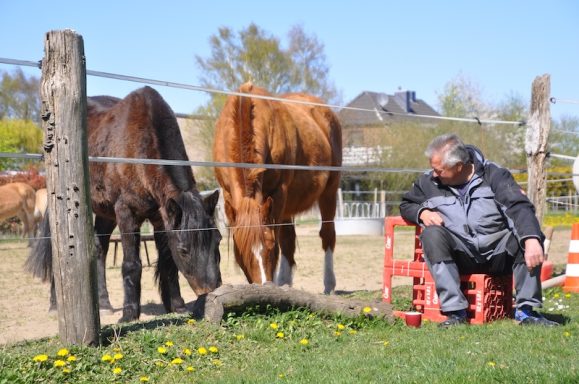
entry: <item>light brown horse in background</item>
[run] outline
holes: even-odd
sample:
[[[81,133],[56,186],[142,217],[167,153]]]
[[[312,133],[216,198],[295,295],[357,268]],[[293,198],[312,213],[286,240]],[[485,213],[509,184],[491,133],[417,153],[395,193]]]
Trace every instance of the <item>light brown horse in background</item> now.
[[[296,214],[303,212],[318,204],[322,221],[320,235],[325,256],[324,283],[324,292],[328,294],[335,289],[336,281],[333,269],[333,254],[336,240],[334,222],[340,175],[339,171],[250,168],[216,167],[215,174],[223,190],[226,214],[233,233],[234,249],[236,260],[250,283],[264,283],[274,281],[279,285],[292,283],[296,234],[293,219]],[[335,114],[329,108],[302,103],[323,103],[320,99],[306,94],[289,94],[280,96],[290,102],[273,101],[251,97],[229,96],[216,125],[213,153],[215,161],[260,164],[275,164],[309,166],[340,166],[342,161],[341,127]],[[247,83],[240,87],[239,92],[264,96],[270,95],[264,90]],[[274,277],[281,249],[278,273]]]
[[[23,225],[23,236],[26,237],[33,235],[34,224],[35,190],[28,184],[21,182],[14,182],[0,186],[0,222],[13,217],[18,217]]]
[[[34,231],[36,232],[37,227],[44,217],[46,212],[47,206],[47,188],[41,188],[36,191],[35,197],[34,220]]]

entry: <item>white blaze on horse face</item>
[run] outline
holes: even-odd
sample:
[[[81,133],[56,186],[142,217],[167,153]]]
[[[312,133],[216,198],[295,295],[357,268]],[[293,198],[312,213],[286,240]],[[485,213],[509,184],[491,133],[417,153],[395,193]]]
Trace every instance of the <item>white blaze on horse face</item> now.
[[[262,244],[260,244],[253,247],[254,258],[255,257],[256,259],[260,269],[261,281],[262,285],[266,283],[266,278],[265,269],[263,263],[263,259],[261,255],[263,248]]]
[[[278,286],[288,285],[291,286],[292,284],[292,270],[286,257],[282,254],[279,265],[279,269],[275,279],[275,284]]]
[[[335,288],[336,284],[336,280],[334,272],[333,263],[333,254],[332,249],[328,248],[325,254],[324,277],[324,294],[329,294],[333,292]]]

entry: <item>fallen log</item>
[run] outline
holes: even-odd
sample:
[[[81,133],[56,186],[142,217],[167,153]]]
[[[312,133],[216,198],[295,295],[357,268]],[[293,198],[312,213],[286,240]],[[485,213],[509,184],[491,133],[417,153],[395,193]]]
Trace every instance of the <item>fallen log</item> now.
[[[256,305],[263,306],[269,305],[282,311],[301,308],[328,315],[339,315],[349,318],[355,318],[361,316],[380,318],[390,321],[394,320],[391,304],[382,302],[373,302],[331,295],[314,294],[286,286],[279,287],[272,284],[263,285],[251,284],[243,284],[241,285],[224,285],[209,294],[200,297],[194,302],[192,311],[194,317],[212,322],[220,322],[227,313],[234,312],[241,312]]]

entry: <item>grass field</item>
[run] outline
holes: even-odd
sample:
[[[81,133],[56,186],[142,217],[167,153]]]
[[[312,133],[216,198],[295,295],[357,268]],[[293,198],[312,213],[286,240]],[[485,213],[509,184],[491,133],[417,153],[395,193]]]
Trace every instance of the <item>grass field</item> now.
[[[0,383],[179,383],[188,382],[251,383],[579,383],[579,294],[567,294],[556,288],[545,291],[544,314],[563,323],[562,327],[552,328],[521,327],[510,320],[496,321],[490,324],[462,326],[444,330],[427,321],[418,329],[406,327],[401,320],[387,321],[367,318],[362,314],[355,320],[324,316],[302,310],[281,312],[273,308],[263,308],[230,315],[219,325],[194,320],[184,315],[164,315],[148,310],[162,307],[152,281],[152,267],[144,268],[143,304],[148,315],[142,322],[104,326],[102,346],[97,347],[65,346],[55,337],[16,342],[9,340],[23,340],[55,323],[56,318],[46,315],[47,299],[46,287],[21,271],[27,251],[11,243],[3,243],[0,268],[0,339],[5,340],[0,348]],[[366,300],[380,300],[381,273],[384,241],[381,237],[342,237],[338,239],[336,267],[339,289]],[[309,292],[321,292],[321,258],[316,227],[298,228],[299,254],[294,286]],[[570,233],[556,230],[552,250],[557,272],[565,264]],[[120,267],[109,258],[107,273],[114,307],[122,306]],[[222,245],[222,270],[225,282],[235,283],[244,280],[231,265],[232,261],[227,244]],[[395,287],[393,309],[406,310],[411,308],[408,285]],[[404,230],[397,241],[399,246],[412,243],[412,233]],[[183,288],[186,301],[193,300],[192,293]],[[399,253],[407,254],[410,250],[402,248]]]
[[[0,383],[32,383],[39,382],[88,383],[103,382],[136,383],[142,382],[159,383],[202,382],[241,383],[500,383],[579,383],[579,294],[567,294],[556,288],[546,292],[544,314],[565,323],[560,328],[521,327],[510,320],[497,321],[489,324],[460,326],[450,329],[439,329],[436,324],[427,322],[419,329],[406,327],[400,319],[392,323],[359,315],[359,319],[347,320],[337,317],[324,317],[302,310],[283,312],[272,309],[265,311],[256,310],[228,316],[221,325],[195,321],[186,316],[164,315],[152,321],[121,326],[108,326],[104,329],[105,341],[101,347],[72,347],[67,349],[55,338],[13,345],[0,350]],[[403,298],[394,305],[402,309],[407,306],[409,301]],[[379,297],[377,293],[365,293],[370,296]]]

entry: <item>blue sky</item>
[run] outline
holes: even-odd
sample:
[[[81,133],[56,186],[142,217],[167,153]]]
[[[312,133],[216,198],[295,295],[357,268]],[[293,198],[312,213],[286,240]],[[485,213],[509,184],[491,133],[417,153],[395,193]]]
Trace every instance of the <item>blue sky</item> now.
[[[88,69],[187,84],[198,85],[200,72],[194,56],[209,57],[209,37],[224,25],[238,31],[252,22],[286,42],[286,34],[293,25],[300,24],[308,34],[313,34],[324,44],[331,79],[342,93],[345,104],[364,90],[393,93],[400,87],[416,91],[418,97],[435,107],[446,83],[461,74],[479,86],[485,100],[491,102],[505,100],[510,93],[529,101],[532,81],[535,77],[548,72],[551,76],[551,95],[559,99],[579,100],[579,2],[562,0],[540,1],[531,0],[415,1],[358,0],[354,1],[273,0],[165,1],[92,1],[31,1],[0,0],[0,57],[36,61],[43,58],[43,39],[47,31],[70,28],[83,36]],[[205,93],[156,86],[176,112],[190,113],[209,98]],[[106,94],[122,97],[142,84],[88,77],[88,95]],[[551,107],[553,117],[579,116],[579,105],[558,103]],[[27,73],[40,76],[40,71],[33,68],[22,68]],[[0,70],[12,71],[15,66],[0,64]]]

